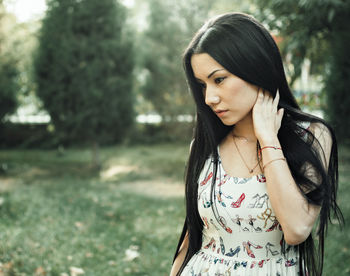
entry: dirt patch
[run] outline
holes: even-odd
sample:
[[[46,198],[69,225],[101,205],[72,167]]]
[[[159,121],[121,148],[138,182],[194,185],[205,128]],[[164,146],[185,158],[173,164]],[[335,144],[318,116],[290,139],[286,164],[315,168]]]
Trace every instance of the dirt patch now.
[[[49,171],[40,168],[34,167],[30,167],[32,168],[25,168],[20,171],[11,171],[6,175],[0,177],[0,192],[5,192],[15,188],[29,181],[29,180],[37,178],[41,176],[45,176],[49,175]]]
[[[11,177],[1,177],[0,180],[0,193],[2,192],[6,192],[12,189],[13,189],[20,184],[21,181],[17,178]]]
[[[27,170],[22,174],[21,173],[21,178],[34,178],[40,176],[44,176],[49,175],[49,171],[47,170],[35,167],[33,167]]]

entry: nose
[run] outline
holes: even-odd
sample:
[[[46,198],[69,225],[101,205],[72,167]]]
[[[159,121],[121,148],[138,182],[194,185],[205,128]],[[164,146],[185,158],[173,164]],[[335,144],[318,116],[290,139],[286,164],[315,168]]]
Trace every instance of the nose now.
[[[205,92],[205,103],[210,106],[215,105],[219,103],[220,103],[220,98],[214,89],[207,88]]]

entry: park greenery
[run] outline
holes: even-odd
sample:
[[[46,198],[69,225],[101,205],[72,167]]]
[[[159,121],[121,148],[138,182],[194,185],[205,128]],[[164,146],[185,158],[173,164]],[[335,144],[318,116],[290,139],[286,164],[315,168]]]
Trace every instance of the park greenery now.
[[[44,107],[50,115],[57,138],[60,142],[71,141],[90,142],[94,149],[94,165],[99,165],[97,150],[99,143],[112,140],[119,143],[134,120],[132,84],[133,58],[132,43],[125,25],[125,8],[113,0],[102,0],[98,1],[90,0],[82,1],[60,0],[50,0],[48,4],[47,14],[43,22],[39,38],[39,44],[34,65],[35,69],[35,79],[37,86],[37,93],[44,103]]]
[[[121,0],[47,0],[48,9],[42,19],[19,23],[5,8],[6,0],[0,0],[0,259],[0,275],[168,275],[185,214],[183,177],[194,121],[178,120],[183,114],[195,119],[194,105],[187,87],[182,67],[182,53],[197,29],[211,16],[228,11],[238,11],[250,13],[265,24],[273,34],[281,50],[289,81],[302,108],[322,109],[326,119],[335,127],[339,146],[339,203],[346,220],[350,219],[349,190],[348,180],[350,176],[350,129],[346,127],[349,116],[350,94],[346,92],[350,78],[350,62],[348,53],[350,38],[350,2],[345,0],[216,0],[134,0],[134,5],[126,8]],[[338,225],[330,225],[326,243],[324,275],[350,275],[349,225],[341,232]],[[39,111],[48,113],[51,119],[47,124],[21,124],[10,122],[9,118],[15,111],[29,103]],[[301,78],[306,60],[311,64],[309,72],[318,83],[316,91],[297,91],[296,85]],[[143,114],[159,114],[163,120],[158,123],[138,123],[136,117]]]
[[[346,92],[349,72],[349,57],[348,52],[350,2],[341,0],[309,1],[277,0],[252,0],[243,2],[222,0],[213,2],[195,0],[185,1],[135,0],[134,6],[127,9],[116,0],[91,1],[49,0],[45,17],[39,22],[21,23],[22,35],[8,29],[0,32],[0,39],[4,45],[15,37],[25,45],[36,36],[36,42],[28,46],[8,47],[8,52],[0,51],[2,79],[1,103],[7,103],[0,114],[3,122],[5,116],[13,113],[17,105],[30,95],[39,109],[45,110],[51,118],[48,128],[48,136],[39,136],[47,142],[38,141],[34,146],[40,145],[65,146],[88,143],[97,149],[99,144],[115,143],[149,135],[157,139],[182,139],[188,141],[191,136],[192,123],[178,123],[178,115],[190,115],[188,120],[194,119],[194,106],[187,89],[181,62],[181,55],[195,31],[208,18],[216,14],[231,10],[251,13],[265,24],[276,37],[284,59],[291,86],[300,78],[306,58],[311,64],[310,74],[317,77],[319,91],[304,91],[298,101],[309,109],[322,108],[326,119],[333,124],[341,142],[349,142],[349,129],[344,127],[348,113],[349,96]],[[159,114],[162,119],[160,125],[133,125],[137,114]],[[0,21],[10,16],[6,11],[2,0]],[[164,135],[152,135],[162,131]],[[23,32],[27,28],[27,38]],[[32,33],[33,26],[37,34]]]
[[[14,112],[17,107],[18,103],[17,96],[20,88],[19,83],[20,73],[17,66],[17,60],[13,52],[10,51],[12,45],[6,42],[5,37],[9,34],[0,26],[0,121],[7,114]],[[4,22],[7,20],[5,10],[3,5],[2,0],[0,0],[0,22],[6,23]]]
[[[102,169],[100,173],[89,171],[89,152],[84,149],[70,149],[62,156],[55,150],[2,150],[0,157],[0,163],[7,162],[9,167],[6,176],[1,176],[0,195],[0,270],[7,275],[51,275],[55,276],[74,275],[70,270],[77,268],[84,270],[83,276],[110,275],[120,276],[131,275],[165,276],[169,274],[172,260],[185,216],[183,173],[188,152],[188,144],[171,143],[166,144],[105,147],[101,149]],[[349,225],[347,223],[343,231],[339,231],[339,225],[330,225],[325,246],[325,270],[323,275],[345,276],[350,274],[350,247]],[[341,146],[339,150],[340,178],[338,201],[346,220],[350,221],[350,187],[347,182],[350,177],[350,150]]]
[[[350,132],[349,128],[343,126],[348,125],[350,98],[347,92],[350,82],[350,55],[346,53],[350,46],[350,2],[345,0],[310,0],[306,1],[300,0],[254,0],[258,7],[256,15],[259,19],[269,25],[270,29],[277,30],[279,34],[283,37],[283,42],[280,46],[285,57],[290,52],[293,71],[289,73],[292,83],[301,73],[301,67],[306,57],[312,61],[311,65],[311,74],[323,75],[325,102],[324,108],[326,119],[332,123],[340,140],[349,142]]]

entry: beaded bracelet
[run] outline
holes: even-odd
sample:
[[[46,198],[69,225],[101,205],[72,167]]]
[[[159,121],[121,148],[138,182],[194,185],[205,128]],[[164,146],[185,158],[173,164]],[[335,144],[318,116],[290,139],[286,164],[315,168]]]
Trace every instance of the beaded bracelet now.
[[[271,146],[266,146],[260,149],[258,154],[259,154],[260,157],[262,150],[268,148],[272,148],[276,150],[278,149],[281,150],[283,149],[281,147]]]
[[[280,160],[284,160],[285,162],[286,158],[282,157],[284,158],[280,158],[274,159],[270,161],[263,166],[263,172],[265,168],[268,164],[269,164],[275,161]]]

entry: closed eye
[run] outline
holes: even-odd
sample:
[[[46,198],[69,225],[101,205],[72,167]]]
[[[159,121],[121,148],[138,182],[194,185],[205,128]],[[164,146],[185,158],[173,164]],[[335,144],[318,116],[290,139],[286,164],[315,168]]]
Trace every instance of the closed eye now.
[[[215,78],[214,81],[216,84],[220,84],[226,77],[217,77],[219,78]]]

